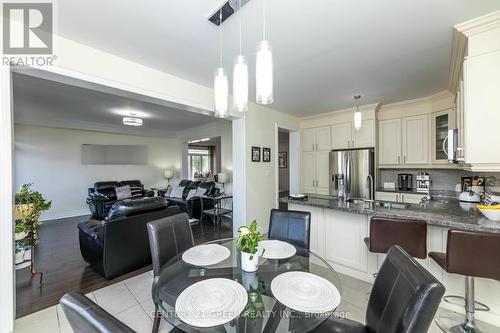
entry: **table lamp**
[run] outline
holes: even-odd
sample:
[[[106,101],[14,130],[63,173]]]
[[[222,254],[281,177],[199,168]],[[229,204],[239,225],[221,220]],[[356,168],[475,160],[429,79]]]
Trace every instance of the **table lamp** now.
[[[170,178],[171,180],[174,176],[174,172],[171,170],[165,170],[164,173],[164,178],[168,180],[168,186],[170,186]]]
[[[220,194],[224,195],[226,193],[224,193],[225,191],[224,184],[229,182],[229,174],[227,173],[218,173],[217,176],[217,182],[222,184],[222,193]]]

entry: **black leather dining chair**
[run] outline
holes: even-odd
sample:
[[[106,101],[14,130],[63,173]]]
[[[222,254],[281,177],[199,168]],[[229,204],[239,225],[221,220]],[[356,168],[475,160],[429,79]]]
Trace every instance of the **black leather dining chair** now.
[[[184,213],[181,214],[175,215],[159,219],[148,223],[147,225],[149,241],[151,251],[154,277],[152,288],[152,296],[156,311],[153,328],[153,332],[158,332],[161,316],[158,311],[159,309],[159,300],[158,291],[159,279],[163,265],[180,253],[194,246],[193,237],[188,215]]]
[[[74,333],[134,333],[136,332],[111,315],[88,298],[80,293],[74,292],[65,294],[61,299],[60,303],[70,325]]]
[[[286,241],[292,244],[309,250],[310,246],[310,227],[311,213],[299,211],[285,210],[272,209],[270,216],[269,231],[268,235],[269,239],[274,239]]]
[[[445,291],[444,286],[431,274],[399,246],[393,246],[389,251],[387,256],[381,267],[375,280],[368,304],[366,315],[366,325],[347,319],[332,318],[328,320],[313,331],[315,333],[426,333],[431,324]]]

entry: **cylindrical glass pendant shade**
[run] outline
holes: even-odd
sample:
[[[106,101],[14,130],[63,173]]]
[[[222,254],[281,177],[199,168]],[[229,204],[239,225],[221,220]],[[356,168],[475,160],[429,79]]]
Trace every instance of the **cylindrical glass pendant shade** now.
[[[215,112],[215,116],[219,117],[224,118],[228,116],[228,97],[229,95],[228,78],[223,68],[221,67],[216,69],[215,73],[214,82],[214,96]]]
[[[265,40],[258,44],[256,60],[256,102],[260,104],[269,104],[273,103],[273,59],[271,43]]]
[[[359,130],[361,128],[362,124],[362,115],[358,108],[358,110],[354,112],[354,126],[356,130]]]
[[[246,57],[242,55],[237,55],[234,61],[233,78],[233,110],[240,112],[244,112],[248,110],[248,86],[249,84],[248,65]]]

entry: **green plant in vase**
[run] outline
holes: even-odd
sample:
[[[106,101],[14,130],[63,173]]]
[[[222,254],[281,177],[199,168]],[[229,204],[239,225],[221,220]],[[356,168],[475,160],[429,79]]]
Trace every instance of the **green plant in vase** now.
[[[263,238],[263,235],[257,231],[257,223],[254,219],[250,225],[251,226],[243,226],[238,229],[239,235],[237,242],[237,246],[241,253],[241,265],[243,270],[249,272],[255,272],[258,267],[258,260],[259,256],[255,254],[257,254],[259,241]]]
[[[32,190],[32,183],[27,184],[23,184],[20,189],[15,195],[16,213],[16,231],[25,232],[31,232],[31,236],[34,242],[38,239],[37,230],[38,226],[41,224],[39,219],[42,212],[51,208],[51,201],[47,201],[40,192]]]

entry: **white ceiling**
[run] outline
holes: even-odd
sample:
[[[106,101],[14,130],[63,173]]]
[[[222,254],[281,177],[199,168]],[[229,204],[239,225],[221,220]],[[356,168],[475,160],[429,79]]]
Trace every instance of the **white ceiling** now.
[[[363,95],[362,104],[380,102],[385,103],[426,96],[447,88],[452,29],[454,25],[499,9],[499,0],[322,0],[267,0],[268,14],[268,37],[273,43],[275,62],[275,109],[295,115],[309,115],[333,110],[353,105],[353,96],[359,93]],[[58,2],[58,32],[63,36],[204,85],[211,86],[213,73],[218,63],[218,28],[206,19],[224,2],[220,0],[119,0],[66,0]],[[243,24],[243,53],[249,56],[250,70],[254,72],[254,56],[256,44],[261,37],[261,12],[262,0],[252,0],[241,9]],[[223,24],[225,68],[230,71],[233,57],[237,54],[237,20],[234,15]]]
[[[14,73],[13,77],[14,105],[14,122],[20,124],[99,131],[114,133],[154,136],[177,137],[177,132],[215,122],[226,121],[205,115],[181,110],[140,100],[57,82],[36,77]],[[122,124],[122,117],[135,113],[138,117],[143,118],[143,127],[126,126]]]

